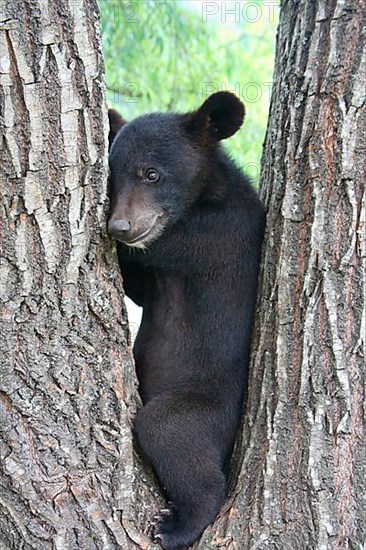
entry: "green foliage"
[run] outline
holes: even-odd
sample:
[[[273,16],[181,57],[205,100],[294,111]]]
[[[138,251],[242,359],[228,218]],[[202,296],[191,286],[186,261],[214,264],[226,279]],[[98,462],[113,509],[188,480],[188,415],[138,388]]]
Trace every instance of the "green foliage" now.
[[[268,2],[203,2],[188,0],[150,0],[133,2],[110,0],[100,0],[108,100],[127,120],[150,111],[184,111],[196,108],[212,92],[224,89],[235,91],[245,103],[247,115],[243,130],[228,141],[227,148],[234,157],[256,180],[267,121],[272,77],[276,21],[278,5],[273,2],[271,8]]]

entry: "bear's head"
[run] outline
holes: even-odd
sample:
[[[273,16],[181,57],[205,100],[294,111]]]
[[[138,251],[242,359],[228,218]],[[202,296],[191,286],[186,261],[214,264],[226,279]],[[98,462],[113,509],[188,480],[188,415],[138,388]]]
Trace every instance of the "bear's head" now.
[[[107,228],[111,235],[126,245],[143,248],[158,238],[167,227],[182,219],[191,206],[200,196],[205,186],[210,185],[208,174],[209,151],[217,147],[219,141],[232,135],[240,128],[244,118],[244,106],[237,96],[228,92],[219,92],[210,96],[197,111],[185,114],[167,113],[157,113],[144,115],[130,122],[126,123],[115,110],[109,110],[110,132],[109,136],[110,148],[109,160],[110,170],[110,188],[111,210]]]

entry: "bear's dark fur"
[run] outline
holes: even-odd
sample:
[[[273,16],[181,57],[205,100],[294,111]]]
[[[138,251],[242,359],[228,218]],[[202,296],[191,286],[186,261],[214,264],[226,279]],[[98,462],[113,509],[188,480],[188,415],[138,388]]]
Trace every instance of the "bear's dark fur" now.
[[[163,517],[157,527],[156,534],[164,548],[171,549],[192,544],[215,518],[226,495],[227,467],[240,419],[247,376],[250,338],[256,297],[258,268],[264,223],[264,210],[248,180],[219,145],[219,141],[235,133],[244,119],[244,107],[237,97],[227,92],[219,92],[209,97],[197,111],[186,114],[148,114],[125,124],[116,111],[110,111],[110,187],[111,209],[107,230],[118,240],[118,253],[126,294],[144,309],[142,322],[134,347],[134,353],[141,397],[144,405],[137,415],[136,430],[139,444],[151,463],[170,503],[171,514]]]

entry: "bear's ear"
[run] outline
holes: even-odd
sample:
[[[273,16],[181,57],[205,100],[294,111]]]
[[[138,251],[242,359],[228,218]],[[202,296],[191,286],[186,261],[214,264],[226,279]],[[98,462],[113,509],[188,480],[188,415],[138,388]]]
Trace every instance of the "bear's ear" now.
[[[201,137],[208,137],[215,141],[227,138],[234,134],[239,129],[243,122],[245,113],[245,109],[243,104],[237,96],[229,92],[223,91],[209,96],[198,110],[189,115],[188,125],[191,132],[196,133]]]
[[[117,111],[113,109],[109,109],[108,111],[109,125],[110,126],[109,133],[109,150],[117,134],[120,129],[126,122],[122,117]]]

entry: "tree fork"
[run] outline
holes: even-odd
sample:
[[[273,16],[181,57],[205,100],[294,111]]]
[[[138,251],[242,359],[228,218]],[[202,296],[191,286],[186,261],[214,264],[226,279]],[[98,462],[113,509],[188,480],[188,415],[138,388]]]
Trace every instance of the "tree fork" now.
[[[105,233],[107,124],[97,6],[94,0],[49,2],[13,0],[0,5],[1,66],[0,77],[2,252],[0,271],[1,322],[1,413],[0,542],[5,548],[108,549],[148,548],[149,525],[159,502],[148,472],[147,477],[133,451],[131,421],[138,403],[121,283],[113,250]],[[363,276],[365,272],[365,64],[365,1],[283,2],[278,34],[275,73],[269,125],[262,164],[262,196],[268,212],[259,291],[258,313],[253,336],[252,365],[242,437],[235,458],[241,468],[235,489],[215,524],[207,529],[196,548],[217,547],[259,549],[361,549],[366,541],[365,320]]]

